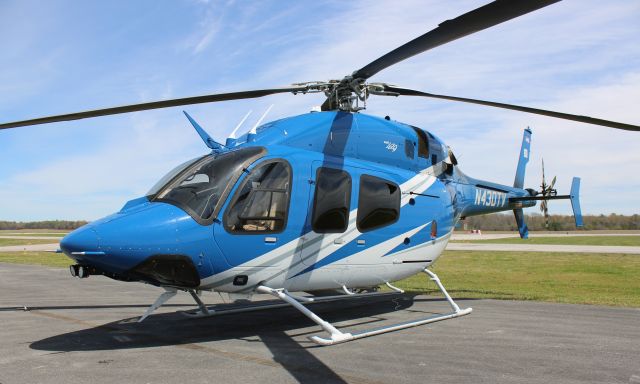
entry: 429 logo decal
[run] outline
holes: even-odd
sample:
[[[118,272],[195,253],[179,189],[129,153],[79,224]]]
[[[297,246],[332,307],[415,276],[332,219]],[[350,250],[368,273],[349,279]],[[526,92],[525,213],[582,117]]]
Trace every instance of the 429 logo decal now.
[[[394,152],[397,150],[398,146],[398,144],[396,143],[391,142],[391,141],[386,140],[383,142],[386,146],[386,149],[391,150],[389,151]]]

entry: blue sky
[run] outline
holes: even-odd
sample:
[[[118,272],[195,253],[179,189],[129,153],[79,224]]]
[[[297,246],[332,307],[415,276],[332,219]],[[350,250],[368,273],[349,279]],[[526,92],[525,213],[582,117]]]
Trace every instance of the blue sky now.
[[[284,85],[294,82],[340,78],[398,46],[435,27],[438,23],[483,5],[487,1],[319,1],[297,2],[267,1],[113,1],[107,2],[0,0],[0,120],[4,122],[52,114],[167,98]],[[438,48],[387,69],[371,79],[432,92],[487,99],[640,124],[640,2],[629,1],[566,0],[536,12]],[[0,220],[95,219],[117,210],[128,200],[145,193],[166,171],[185,160],[206,153],[205,147],[181,113],[182,107],[0,131]],[[512,183],[523,127],[533,127],[532,156],[525,184],[536,188],[540,181],[540,160],[544,156],[547,175],[557,175],[559,192],[568,190],[572,176],[582,176],[582,203],[585,214],[640,212],[640,134],[482,107],[433,100],[372,98],[365,114],[384,115],[431,130],[452,146],[466,174],[506,184]],[[266,120],[303,113],[322,102],[321,95],[281,95],[260,99],[184,107],[213,136],[223,141],[248,110],[254,111],[244,127],[248,130],[269,105],[275,105]],[[550,203],[552,213],[570,213],[567,202]]]

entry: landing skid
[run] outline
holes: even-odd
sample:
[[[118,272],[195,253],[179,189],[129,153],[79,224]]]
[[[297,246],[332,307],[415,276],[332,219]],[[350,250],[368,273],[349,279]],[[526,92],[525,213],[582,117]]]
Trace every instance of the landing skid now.
[[[288,302],[283,303],[272,300],[259,302],[255,302],[250,304],[225,304],[206,307],[208,313],[204,313],[202,310],[181,312],[183,315],[196,318],[203,317],[218,316],[222,315],[272,309],[291,306]],[[313,303],[319,303],[335,301],[341,301],[366,298],[397,295],[397,292],[383,292],[367,293],[348,295],[339,295],[319,297],[310,297],[293,295],[285,290],[287,294],[302,305],[307,305]]]
[[[180,313],[186,316],[196,318],[207,317],[272,309],[291,306],[289,303],[284,303],[272,300],[253,302],[249,304],[242,303],[238,304],[233,303],[210,306],[207,306],[203,303],[194,290],[187,290],[198,305],[199,309],[194,311],[185,311]],[[298,296],[293,295],[286,291],[287,295],[303,305],[314,303],[349,300],[365,298],[391,296],[399,295],[400,291],[388,292],[356,293],[349,295],[338,295],[315,297]],[[141,322],[171,298],[176,295],[178,289],[166,287],[165,290],[138,321]]]
[[[249,304],[229,304],[210,307],[205,306],[194,290],[188,290],[200,309],[193,312],[182,312],[185,316],[196,317],[207,317],[220,315],[255,311],[292,306],[316,323],[329,334],[329,339],[314,335],[308,338],[318,345],[331,345],[417,326],[467,315],[472,312],[472,308],[460,309],[443,286],[437,275],[425,268],[424,272],[434,281],[452,308],[453,312],[387,326],[353,333],[344,333],[329,323],[304,306],[313,303],[349,300],[370,297],[390,296],[400,294],[404,291],[388,283],[387,284],[394,292],[354,293],[344,287],[345,292],[351,292],[350,294],[320,297],[306,297],[293,295],[285,289],[276,289],[265,286],[258,286],[255,291],[272,295],[285,302],[266,301]],[[145,320],[149,315],[177,293],[177,289],[168,287],[148,309],[138,322]]]
[[[331,345],[403,329],[449,319],[466,315],[472,312],[472,308],[460,309],[450,296],[440,281],[437,275],[425,268],[424,271],[436,284],[445,297],[452,308],[453,312],[448,314],[438,315],[412,321],[400,323],[394,325],[353,333],[346,333],[339,330],[330,323],[324,320],[307,308],[298,300],[283,289],[275,289],[264,286],[259,286],[256,290],[263,293],[268,293],[282,300],[291,305],[320,326],[329,334],[329,338],[325,338],[317,336],[310,336],[310,340],[319,345]]]

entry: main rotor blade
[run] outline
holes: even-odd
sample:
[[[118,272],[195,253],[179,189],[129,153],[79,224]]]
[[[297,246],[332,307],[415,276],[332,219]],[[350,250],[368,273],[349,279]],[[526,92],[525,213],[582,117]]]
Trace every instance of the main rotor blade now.
[[[436,28],[386,54],[353,73],[353,78],[367,79],[386,68],[415,55],[444,44],[531,12],[561,0],[497,0],[460,16],[454,19],[445,21]]]
[[[508,104],[475,99],[435,94],[423,92],[415,90],[396,87],[385,85],[383,90],[396,94],[406,96],[417,96],[433,98],[470,103],[500,108],[547,116],[562,119],[597,125],[631,131],[640,131],[640,126],[623,123],[580,115],[576,115],[540,109]]]
[[[120,106],[59,115],[50,116],[31,119],[0,124],[0,129],[5,129],[32,125],[45,124],[55,122],[75,120],[110,115],[155,109],[187,105],[244,99],[255,98],[281,93],[296,92],[303,92],[308,90],[303,86],[297,87],[288,87],[223,93],[173,99]]]

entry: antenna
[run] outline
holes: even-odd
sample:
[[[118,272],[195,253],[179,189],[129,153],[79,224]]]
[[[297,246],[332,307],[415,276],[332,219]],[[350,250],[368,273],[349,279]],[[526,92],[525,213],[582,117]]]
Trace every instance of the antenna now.
[[[274,104],[271,104],[260,118],[249,132],[249,134],[256,134],[256,130],[257,128],[261,123],[272,108],[273,108]]]
[[[239,128],[243,125],[247,118],[251,115],[252,111],[253,110],[249,110],[245,116],[243,118],[237,125],[231,133],[228,138],[231,139],[237,139],[236,134]]]

